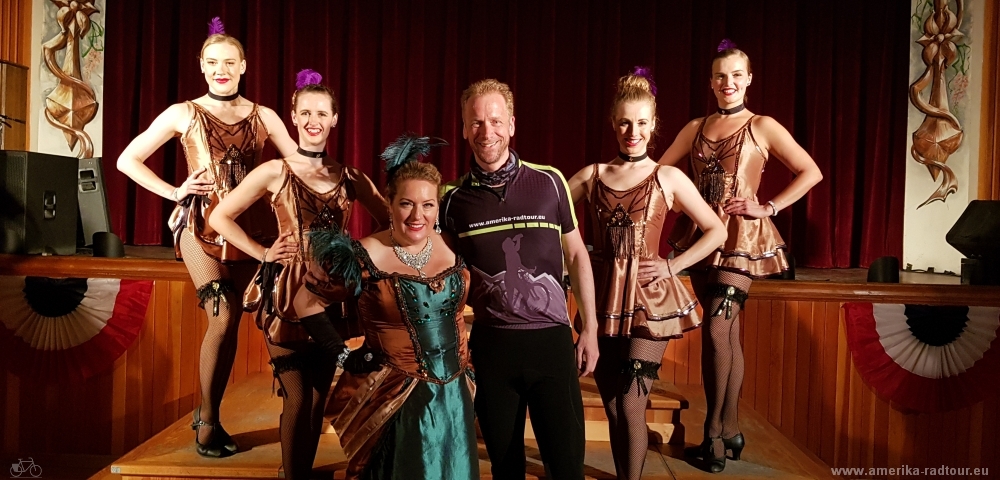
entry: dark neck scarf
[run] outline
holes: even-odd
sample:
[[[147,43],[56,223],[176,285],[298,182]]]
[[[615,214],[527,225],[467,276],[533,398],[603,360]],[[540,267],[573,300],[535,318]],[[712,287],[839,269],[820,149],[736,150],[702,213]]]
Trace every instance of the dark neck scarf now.
[[[219,101],[230,101],[234,100],[239,97],[239,93],[237,92],[230,95],[222,96],[223,95],[218,95],[210,91],[209,90],[208,96],[213,99]]]
[[[741,104],[735,107],[729,109],[719,108],[718,107],[717,112],[721,115],[732,115],[739,112],[743,111],[745,108],[745,103],[741,103]]]
[[[518,158],[516,153],[512,149],[508,149],[510,154],[506,164],[498,170],[492,172],[488,172],[483,169],[473,157],[471,173],[475,180],[484,185],[491,186],[499,186],[507,183],[517,170],[518,164]]]
[[[648,157],[648,152],[645,152],[639,156],[631,157],[625,153],[619,151],[618,157],[623,160],[627,162],[636,162],[644,160]]]

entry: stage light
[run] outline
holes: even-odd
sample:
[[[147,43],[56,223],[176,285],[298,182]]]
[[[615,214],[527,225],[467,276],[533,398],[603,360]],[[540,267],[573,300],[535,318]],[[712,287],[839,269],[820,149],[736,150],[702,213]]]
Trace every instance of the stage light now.
[[[1000,224],[1000,200],[973,200],[967,207],[963,213],[946,235],[946,241],[967,258],[962,259],[961,272],[962,284],[981,285],[1000,285]]]

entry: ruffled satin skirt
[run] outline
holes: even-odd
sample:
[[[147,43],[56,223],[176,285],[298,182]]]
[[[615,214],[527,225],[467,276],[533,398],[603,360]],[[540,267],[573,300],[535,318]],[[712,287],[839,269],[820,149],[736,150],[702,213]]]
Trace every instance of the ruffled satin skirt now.
[[[598,335],[646,338],[652,340],[663,340],[682,337],[683,333],[699,326],[701,322],[696,310],[698,302],[677,277],[661,278],[643,287],[637,279],[638,259],[616,259],[609,261],[596,255],[591,255],[595,279],[596,305],[599,328]]]
[[[722,207],[717,207],[716,211],[727,230],[728,237],[725,243],[692,268],[697,269],[717,268],[745,274],[757,278],[766,277],[789,269],[786,253],[787,247],[770,218],[757,219],[743,216],[732,216],[723,212]],[[668,239],[669,244],[678,252],[687,251],[701,236],[701,232],[693,221],[686,215],[680,215]]]

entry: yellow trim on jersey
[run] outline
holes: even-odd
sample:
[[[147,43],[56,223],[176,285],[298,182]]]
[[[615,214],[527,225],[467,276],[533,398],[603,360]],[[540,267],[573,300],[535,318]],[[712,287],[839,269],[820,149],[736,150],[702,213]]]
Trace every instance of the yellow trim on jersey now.
[[[566,197],[573,223],[574,228],[579,227],[575,213],[575,209],[573,205],[571,191],[567,181],[566,180],[560,170],[552,166],[548,165],[535,164],[521,160],[522,164],[537,170],[547,170],[555,173],[561,181],[565,189]]]
[[[499,231],[518,229],[537,228],[550,228],[561,232],[561,226],[557,224],[542,222],[533,222],[529,223],[521,223],[507,224],[481,228],[472,230],[458,235],[459,238],[465,238],[470,236],[491,233]]]

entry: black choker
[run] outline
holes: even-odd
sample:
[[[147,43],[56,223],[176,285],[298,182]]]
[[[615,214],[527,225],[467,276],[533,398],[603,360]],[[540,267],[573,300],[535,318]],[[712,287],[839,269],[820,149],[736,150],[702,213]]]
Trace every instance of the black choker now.
[[[312,151],[305,150],[299,146],[297,149],[297,153],[304,156],[314,158],[323,158],[327,156],[326,150],[316,152]]]
[[[732,115],[742,111],[745,109],[745,103],[741,103],[741,104],[735,107],[729,109],[719,108],[718,107],[717,112],[721,115]]]
[[[648,152],[644,152],[643,154],[639,156],[631,157],[625,153],[619,152],[618,157],[619,158],[627,162],[636,162],[644,160],[648,158]]]
[[[219,101],[230,101],[234,100],[240,96],[238,92],[229,95],[224,96],[215,94],[209,90],[208,96],[214,100]]]

